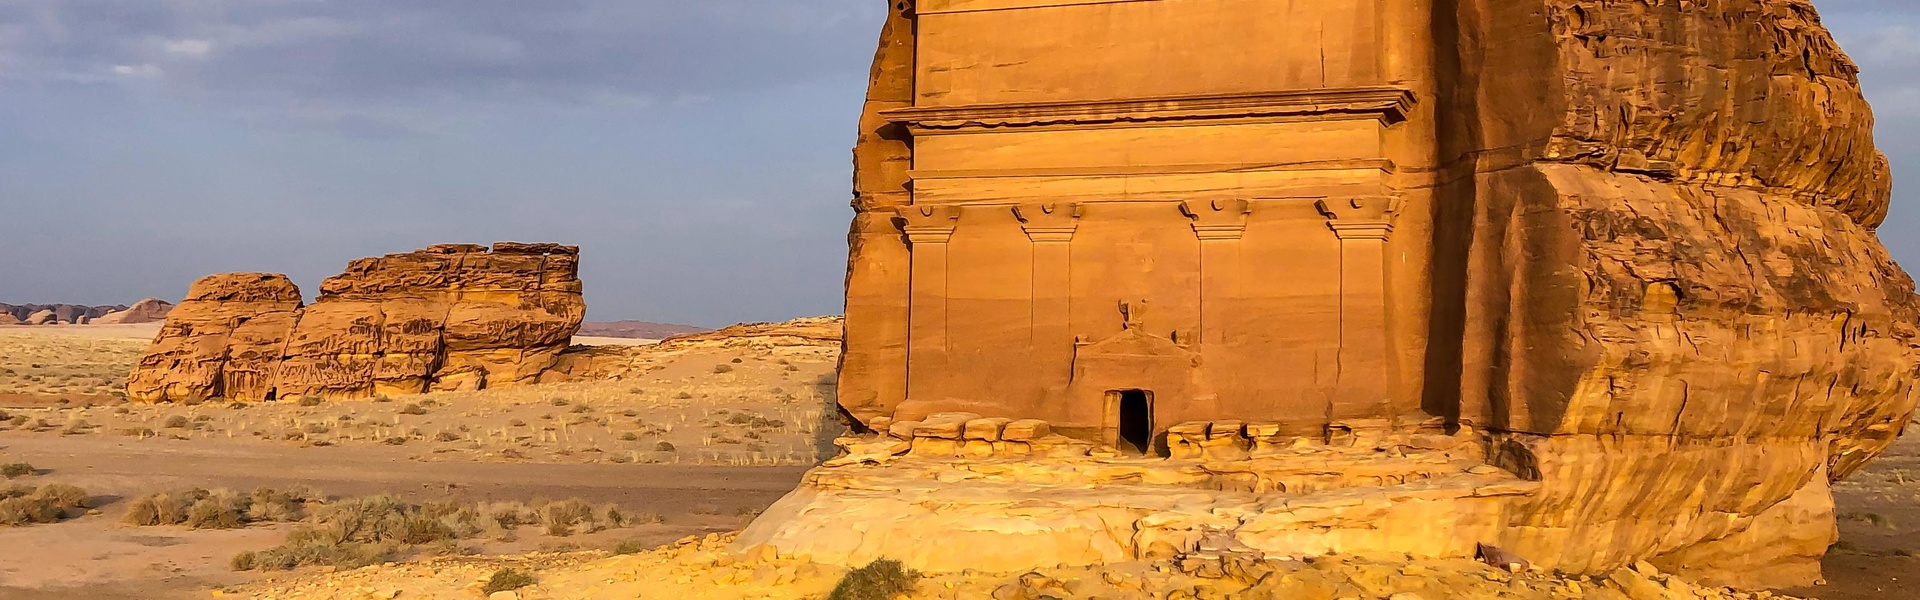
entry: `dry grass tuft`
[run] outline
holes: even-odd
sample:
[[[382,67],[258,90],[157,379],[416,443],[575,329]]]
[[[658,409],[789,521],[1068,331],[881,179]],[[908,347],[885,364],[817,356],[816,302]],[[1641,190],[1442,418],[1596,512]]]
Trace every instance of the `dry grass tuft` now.
[[[61,484],[49,484],[38,488],[19,486],[0,490],[0,526],[20,526],[39,523],[52,523],[82,515],[88,510],[88,493],[74,486]]]

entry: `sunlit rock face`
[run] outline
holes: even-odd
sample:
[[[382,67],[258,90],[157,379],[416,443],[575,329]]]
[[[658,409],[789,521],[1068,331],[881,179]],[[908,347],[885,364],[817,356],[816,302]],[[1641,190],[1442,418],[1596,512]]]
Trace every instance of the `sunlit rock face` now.
[[[1488,497],[1454,491],[1491,484],[1454,477],[1444,498],[1475,498],[1457,526],[1438,521],[1362,543],[1323,520],[1268,517],[1290,504],[1318,506],[1335,489],[1424,514],[1404,493],[1427,478],[1361,476],[1333,487],[1252,490],[1253,512],[1209,525],[1273,554],[1395,549],[1469,554],[1481,543],[1569,572],[1602,573],[1643,559],[1709,581],[1758,586],[1811,582],[1833,531],[1828,481],[1852,473],[1900,434],[1914,407],[1916,301],[1911,279],[1894,265],[1873,232],[1888,210],[1890,180],[1853,67],[1804,0],[1177,0],[927,0],[894,3],[878,51],[857,147],[841,407],[878,437],[846,441],[867,459],[836,463],[796,494],[825,507],[873,491],[873,478],[846,474],[900,461],[1050,461],[1063,454],[1109,461],[1234,461],[1239,453],[1191,454],[1190,447],[1296,449],[1304,456],[1359,448],[1389,453],[1421,437],[1465,438],[1478,452],[1461,454],[1525,483]],[[1050,518],[979,529],[1045,536],[1071,529],[1103,558],[1146,551],[1133,534],[1179,520],[1153,510],[1096,527],[1052,526],[1079,509],[1066,500]],[[1047,453],[981,446],[925,423],[980,419],[1049,423]],[[848,529],[797,499],[786,521],[854,537],[906,531],[915,513],[874,508]],[[742,543],[805,546],[766,519]],[[937,485],[914,508],[980,502],[981,491],[943,500]],[[1095,482],[1094,489],[1153,482],[1121,477]],[[816,557],[860,554],[807,546]]]
[[[415,252],[355,260],[344,273],[324,281],[316,303],[304,307],[299,289],[283,275],[251,273],[213,275],[195,282],[185,300],[169,314],[166,324],[128,381],[128,394],[138,401],[192,402],[218,398],[242,402],[300,397],[359,398],[534,383],[560,374],[551,372],[585,314],[576,247],[547,244],[498,243],[491,247],[466,244],[437,245]]]

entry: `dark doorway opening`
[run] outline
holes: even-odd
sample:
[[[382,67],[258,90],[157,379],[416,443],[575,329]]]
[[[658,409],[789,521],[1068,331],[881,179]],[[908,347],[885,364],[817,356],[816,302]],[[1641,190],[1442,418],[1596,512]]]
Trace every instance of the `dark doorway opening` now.
[[[1118,441],[1121,449],[1147,455],[1152,452],[1152,443],[1154,432],[1150,393],[1143,390],[1124,390],[1119,392],[1119,414]]]

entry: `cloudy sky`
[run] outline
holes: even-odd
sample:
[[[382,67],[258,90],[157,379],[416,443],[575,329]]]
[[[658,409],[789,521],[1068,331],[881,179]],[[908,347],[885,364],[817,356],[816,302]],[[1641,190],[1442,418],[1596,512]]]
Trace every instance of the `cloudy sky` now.
[[[0,0],[0,302],[124,303],[148,296],[178,299],[191,279],[214,271],[284,271],[310,292],[351,259],[443,242],[552,241],[581,244],[592,319],[632,318],[711,325],[839,311],[852,137],[867,68],[885,4],[879,0]],[[1881,233],[1898,257],[1919,265],[1920,189],[1920,2],[1909,0],[1815,0],[1858,62],[1881,123],[1880,142],[1901,176],[1895,214]]]

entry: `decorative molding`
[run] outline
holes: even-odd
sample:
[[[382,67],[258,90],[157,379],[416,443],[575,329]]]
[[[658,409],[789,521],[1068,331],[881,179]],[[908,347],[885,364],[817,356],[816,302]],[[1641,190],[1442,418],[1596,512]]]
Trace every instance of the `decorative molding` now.
[[[1052,8],[1083,5],[1157,1],[1162,0],[919,0],[918,14],[924,15],[998,11],[1041,8]]]
[[[1403,121],[1415,98],[1409,89],[1394,87],[1358,87],[1284,91],[1270,93],[1166,97],[1126,100],[1019,103],[900,108],[879,113],[891,121],[911,127],[917,133],[957,129],[1178,121],[1244,119],[1270,117],[1345,115],[1376,119],[1388,124]]]
[[[1157,165],[1138,165],[1039,167],[995,169],[912,169],[907,174],[914,180],[972,178],[1081,177],[1141,176],[1231,173],[1341,171],[1365,170],[1393,174],[1397,172],[1397,167],[1389,158],[1273,162],[1192,163]]]
[[[1376,196],[1372,197],[1356,197],[1344,199],[1324,199],[1316,202],[1316,207],[1329,221],[1328,225],[1340,240],[1387,240],[1394,229],[1393,220],[1400,208],[1400,200],[1395,197]]]
[[[928,244],[944,244],[948,242],[956,229],[961,210],[958,206],[933,205],[929,206],[911,206],[899,208],[898,213],[903,222],[902,229],[912,245]]]
[[[1201,241],[1230,240],[1242,239],[1251,210],[1251,205],[1246,199],[1215,199],[1213,200],[1188,200],[1180,204],[1180,211],[1193,221],[1192,227]]]
[[[1033,243],[1066,243],[1071,241],[1082,213],[1082,205],[1075,203],[1038,203],[1019,205],[1012,207],[1014,214],[1022,223],[1023,229]]]

